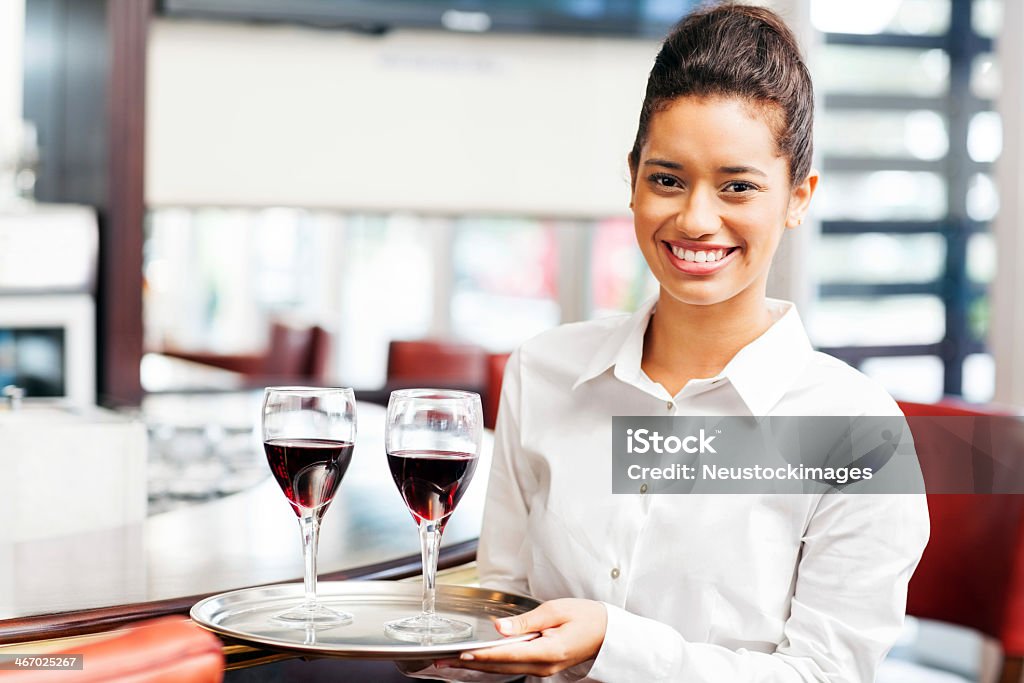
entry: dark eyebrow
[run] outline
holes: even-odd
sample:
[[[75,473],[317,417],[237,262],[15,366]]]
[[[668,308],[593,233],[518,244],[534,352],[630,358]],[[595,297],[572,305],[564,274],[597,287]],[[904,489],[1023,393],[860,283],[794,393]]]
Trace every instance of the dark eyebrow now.
[[[652,165],[677,170],[683,170],[683,165],[679,163],[661,159],[649,159],[644,162],[644,165]]]
[[[755,167],[739,165],[740,166],[724,166],[719,168],[720,173],[733,174],[742,174],[747,173],[757,175],[766,178],[768,177],[766,173]],[[643,165],[657,166],[677,170],[681,170],[684,168],[683,164],[667,160],[654,158],[646,160]]]
[[[745,174],[747,173],[761,176],[767,178],[767,174],[759,169],[749,166],[724,166],[719,169],[720,172],[730,174]]]

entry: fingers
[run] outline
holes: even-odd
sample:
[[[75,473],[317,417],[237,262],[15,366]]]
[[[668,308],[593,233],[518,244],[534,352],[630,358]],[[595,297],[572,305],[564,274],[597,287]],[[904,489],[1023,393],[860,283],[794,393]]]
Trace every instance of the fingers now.
[[[556,627],[564,623],[565,619],[557,605],[557,600],[544,603],[532,610],[516,616],[496,620],[495,625],[497,629],[502,635],[510,636],[533,632],[540,632],[546,629]]]
[[[556,637],[546,637],[526,642],[465,652],[457,659],[448,659],[435,662],[435,666],[474,670],[500,674],[524,674],[538,676],[549,676],[565,667],[567,653],[561,640]]]
[[[599,603],[578,599],[560,599],[546,602],[530,612],[496,621],[496,629],[505,636],[534,633],[541,635],[533,640],[465,652],[457,659],[447,659],[436,662],[437,667],[448,667],[501,674],[525,674],[539,676],[547,676],[596,656],[605,635],[605,607]]]
[[[560,661],[563,657],[562,648],[548,638],[502,646],[480,649],[463,653],[458,660],[464,662],[507,662],[511,663],[526,662],[547,662]]]
[[[539,676],[549,676],[564,668],[564,664],[545,648],[530,647],[531,642],[507,646],[484,649],[462,654],[459,659],[448,659],[435,662],[435,666],[442,671],[446,668],[464,669],[499,674],[513,674]]]

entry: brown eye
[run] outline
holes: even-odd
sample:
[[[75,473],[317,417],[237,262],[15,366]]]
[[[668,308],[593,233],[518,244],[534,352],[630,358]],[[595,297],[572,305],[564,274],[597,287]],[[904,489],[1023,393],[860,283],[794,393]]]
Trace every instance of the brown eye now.
[[[674,188],[681,187],[681,184],[678,179],[673,176],[665,174],[654,174],[650,176],[648,180],[661,187]]]
[[[760,188],[750,183],[743,181],[734,181],[727,184],[725,189],[730,193],[736,194],[752,192]]]

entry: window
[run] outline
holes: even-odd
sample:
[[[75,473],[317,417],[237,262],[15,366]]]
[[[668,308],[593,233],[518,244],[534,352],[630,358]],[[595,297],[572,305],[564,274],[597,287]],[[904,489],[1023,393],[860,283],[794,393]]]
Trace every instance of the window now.
[[[637,245],[632,220],[623,218],[602,221],[592,226],[589,260],[590,312],[592,317],[599,317],[616,313],[634,311],[647,299],[657,293],[657,283],[646,264],[642,253]]]
[[[380,386],[385,382],[388,345],[392,339],[419,339],[428,336],[433,326],[435,281],[438,266],[435,262],[435,243],[448,221],[407,214],[392,215],[354,215],[340,216],[345,228],[334,253],[338,255],[336,279],[327,286],[341,298],[340,311],[333,312],[336,320],[336,376],[347,385],[358,387]]]
[[[563,321],[559,297],[559,250],[556,223],[522,218],[453,218],[407,214],[349,214],[293,209],[158,208],[150,213],[145,255],[145,314],[147,345],[151,350],[170,346],[226,353],[245,353],[265,349],[270,320],[277,318],[320,324],[334,333],[333,376],[355,387],[376,387],[385,383],[388,345],[391,340],[451,336],[499,351],[510,351],[526,339]]]
[[[527,338],[560,323],[561,315],[558,299],[558,249],[555,224],[525,219],[493,219],[473,218],[455,221],[452,251],[454,278],[451,301],[451,327],[456,337],[477,343],[495,352],[509,352]]]
[[[991,50],[1002,6],[998,0],[879,0],[866,3],[840,3],[829,0],[811,0],[811,21],[826,34],[821,59],[815,64],[817,85],[825,94],[818,141],[825,172],[817,207],[822,224],[816,271],[820,297],[808,323],[815,344],[882,381],[897,398],[930,401],[954,394],[973,400],[991,399],[993,368],[983,342],[988,329],[987,284],[991,281],[995,258],[987,225],[998,209],[998,194],[989,172],[1002,147],[1002,129],[992,101],[999,91],[999,68]]]
[[[221,353],[247,352],[261,348],[266,343],[267,319],[278,314],[315,316],[322,303],[322,265],[319,260],[332,227],[304,210],[282,209],[249,210],[208,208],[194,209],[160,209],[149,214],[144,266],[145,320],[147,343],[150,348],[170,345],[187,348],[201,348]]]

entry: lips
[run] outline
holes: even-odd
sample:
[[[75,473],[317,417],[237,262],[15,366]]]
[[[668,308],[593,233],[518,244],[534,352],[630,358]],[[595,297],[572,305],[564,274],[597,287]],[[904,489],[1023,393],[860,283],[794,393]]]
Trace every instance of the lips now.
[[[740,247],[724,245],[697,243],[675,243],[663,242],[664,248],[670,262],[678,271],[694,275],[710,275],[724,268],[734,257]]]

